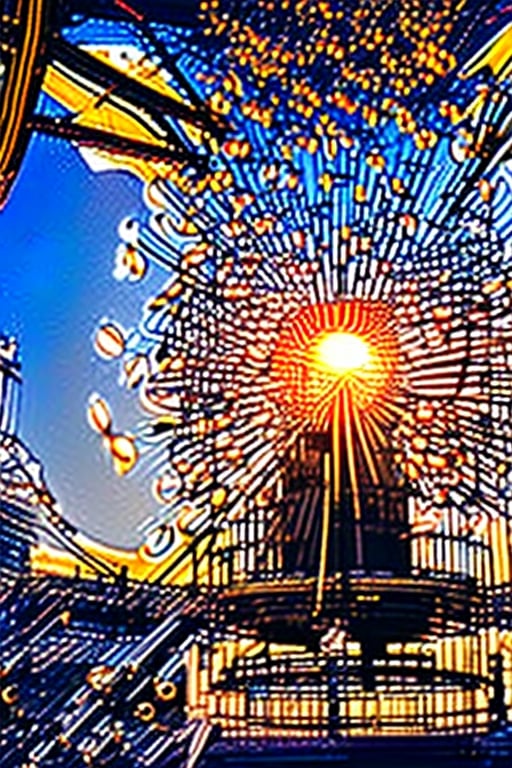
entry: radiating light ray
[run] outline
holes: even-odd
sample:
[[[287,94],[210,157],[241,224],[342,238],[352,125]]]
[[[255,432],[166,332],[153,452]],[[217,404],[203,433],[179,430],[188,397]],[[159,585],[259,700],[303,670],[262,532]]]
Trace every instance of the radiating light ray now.
[[[304,320],[309,311],[339,324],[339,307],[364,307],[341,332],[356,332],[362,313],[374,318],[381,363],[373,375],[354,374],[351,386],[372,406],[354,408],[353,431],[371,478],[378,474],[378,451],[393,453],[395,481],[405,481],[416,499],[438,498],[441,508],[464,504],[497,481],[492,469],[506,456],[511,436],[506,431],[510,362],[503,351],[510,343],[510,219],[507,209],[511,174],[500,161],[509,146],[505,126],[512,105],[503,66],[498,78],[464,64],[479,61],[478,30],[492,4],[432,5],[430,11],[437,27],[426,26],[425,38],[412,31],[418,10],[408,2],[376,8],[369,49],[366,24],[358,18],[358,3],[328,3],[333,18],[320,17],[316,4],[303,19],[299,0],[279,12],[258,0],[220,1],[225,22],[214,24],[214,2],[202,4],[211,60],[202,56],[200,32],[179,49],[182,70],[216,111],[227,118],[232,130],[214,156],[207,172],[175,167],[168,178],[153,179],[144,189],[150,217],[136,226],[136,250],[143,262],[156,261],[170,276],[160,292],[148,300],[139,326],[140,350],[128,342],[123,366],[139,354],[134,385],[150,418],[141,433],[148,446],[145,465],[160,474],[168,467],[180,477],[179,497],[209,505],[208,494],[216,485],[245,488],[230,494],[220,517],[242,514],[243,496],[278,478],[283,456],[305,430],[327,424],[341,385],[335,381],[317,382],[298,354],[321,329]],[[479,473],[467,466],[473,445],[482,447]],[[207,456],[208,469],[202,479],[193,472]],[[456,471],[462,478],[457,490],[452,480]],[[410,28],[402,22],[410,14],[415,20]],[[243,18],[244,40],[235,21]],[[171,521],[175,504],[166,507]]]

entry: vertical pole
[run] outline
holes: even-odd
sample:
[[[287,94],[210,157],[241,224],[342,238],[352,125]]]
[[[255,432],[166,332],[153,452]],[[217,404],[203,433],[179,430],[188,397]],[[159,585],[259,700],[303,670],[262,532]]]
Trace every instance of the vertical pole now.
[[[329,537],[330,507],[331,469],[331,461],[329,453],[325,453],[323,459],[323,494],[322,517],[321,546],[319,568],[314,615],[318,615],[322,609],[324,585],[326,572]]]
[[[344,389],[343,394],[343,409],[345,436],[349,479],[349,489],[353,499],[354,521],[356,567],[363,568],[363,550],[361,509],[358,480],[354,449],[352,426],[350,397],[348,392]]]

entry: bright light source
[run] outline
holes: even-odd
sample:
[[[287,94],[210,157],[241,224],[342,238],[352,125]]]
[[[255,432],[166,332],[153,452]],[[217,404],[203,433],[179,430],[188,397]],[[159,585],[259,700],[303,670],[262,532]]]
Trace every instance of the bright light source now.
[[[333,416],[333,406],[341,394],[346,403],[359,412],[369,410],[373,403],[394,402],[395,395],[394,378],[400,362],[399,345],[392,308],[380,303],[348,298],[338,303],[313,304],[302,308],[284,324],[272,353],[271,374],[276,399],[295,417],[303,419],[320,431]]]
[[[315,348],[315,356],[317,363],[331,372],[342,375],[366,365],[370,360],[369,348],[366,342],[356,335],[344,332],[329,332],[320,339]]]

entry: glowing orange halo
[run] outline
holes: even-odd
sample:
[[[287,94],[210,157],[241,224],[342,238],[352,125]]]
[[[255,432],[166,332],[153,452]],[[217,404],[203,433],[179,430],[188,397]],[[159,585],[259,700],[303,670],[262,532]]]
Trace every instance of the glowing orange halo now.
[[[316,304],[302,309],[287,321],[282,329],[273,354],[270,372],[276,398],[293,416],[305,419],[319,426],[332,417],[333,403],[340,392],[347,393],[353,406],[360,410],[371,408],[373,404],[390,398],[399,358],[399,345],[394,329],[391,309],[382,303],[355,299],[349,299],[336,304]]]

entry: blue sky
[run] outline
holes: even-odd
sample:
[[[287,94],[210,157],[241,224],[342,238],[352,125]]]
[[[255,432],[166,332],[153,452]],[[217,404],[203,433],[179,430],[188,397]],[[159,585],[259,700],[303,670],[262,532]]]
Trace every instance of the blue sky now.
[[[62,504],[67,516],[85,531],[105,541],[127,545],[138,542],[137,524],[154,509],[147,483],[139,477],[116,478],[97,437],[87,425],[85,417],[88,395],[96,390],[113,402],[116,427],[132,429],[140,416],[129,394],[124,397],[118,388],[116,364],[100,361],[93,352],[92,337],[97,323],[106,315],[128,326],[138,318],[146,288],[116,282],[112,276],[119,221],[126,215],[143,213],[140,182],[124,173],[92,174],[73,147],[48,137],[34,137],[6,207],[0,213],[0,332],[19,338],[24,380],[21,415],[20,434],[44,464],[49,485]]]

